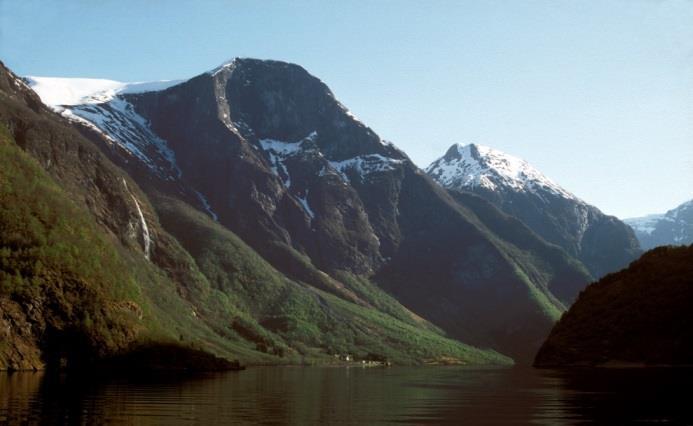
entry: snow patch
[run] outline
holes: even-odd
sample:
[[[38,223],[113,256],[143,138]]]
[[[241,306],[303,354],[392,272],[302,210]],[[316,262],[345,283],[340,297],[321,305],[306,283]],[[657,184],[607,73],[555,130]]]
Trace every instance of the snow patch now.
[[[362,179],[366,176],[373,173],[391,171],[396,169],[404,160],[387,157],[380,154],[367,154],[340,161],[330,161],[330,166],[337,171],[344,181],[349,181],[346,170],[354,170]]]
[[[642,217],[636,218],[624,219],[624,222],[630,226],[636,231],[649,235],[656,229],[658,223],[664,219],[665,219],[665,215],[661,214],[652,214]]]
[[[19,88],[22,89],[31,89],[31,88],[23,78],[18,77],[12,73],[10,73],[10,77],[13,84]]]
[[[184,80],[167,80],[148,82],[136,82],[128,83],[104,79],[74,78],[64,78],[27,76],[26,80],[30,88],[34,90],[45,104],[51,106],[68,106],[109,102],[120,94],[129,94],[160,91],[181,83]]]
[[[291,178],[284,161],[288,158],[310,149],[314,148],[313,143],[317,136],[317,132],[313,131],[309,135],[297,142],[289,142],[272,139],[262,139],[259,141],[260,145],[267,154],[269,159],[271,169],[273,173],[280,178],[287,189],[291,187]]]
[[[687,233],[686,229],[690,229],[691,224],[687,222],[688,210],[693,208],[693,200],[689,200],[663,214],[652,214],[641,217],[623,219],[623,221],[633,228],[636,231],[645,234],[650,235],[659,228],[661,232],[678,232],[678,235],[673,235],[673,241],[677,243],[681,243],[686,241]]]
[[[680,220],[680,216],[688,211],[693,209],[693,199],[683,203],[675,208],[671,210],[666,212],[665,216],[673,221],[676,220]]]
[[[354,120],[360,122],[359,118],[350,110],[348,108],[344,107],[344,111],[346,114],[348,116]]]
[[[238,58],[236,57],[235,57],[223,63],[211,70],[207,71],[207,75],[208,74],[212,76],[215,76],[226,69],[230,69],[235,67],[236,62]]]
[[[174,152],[168,147],[167,143],[152,132],[148,121],[138,114],[132,104],[119,95],[164,90],[181,82],[181,80],[127,83],[103,79],[65,78],[39,77],[26,77],[30,87],[36,92],[43,102],[68,120],[82,124],[102,134],[108,141],[121,147],[131,155],[137,158],[164,179],[173,180],[181,176],[181,172],[177,165]]]
[[[97,129],[110,141],[117,144],[144,163],[151,169],[162,177],[171,180],[181,177],[181,171],[177,165],[175,155],[166,142],[151,131],[148,121],[138,114],[130,103],[120,97],[115,97],[106,103],[77,105],[69,108],[62,109],[60,113],[65,117],[88,125],[93,128]]]

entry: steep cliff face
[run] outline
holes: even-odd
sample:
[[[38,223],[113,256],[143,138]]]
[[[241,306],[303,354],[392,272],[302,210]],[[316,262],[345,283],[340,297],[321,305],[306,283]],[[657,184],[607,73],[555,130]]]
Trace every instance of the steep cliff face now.
[[[151,124],[151,128],[168,143],[176,154],[184,177],[205,195],[219,220],[267,256],[276,259],[276,244],[286,245],[310,257],[317,267],[328,271],[340,269],[360,273],[369,273],[382,261],[378,239],[364,209],[362,201],[349,183],[349,173],[359,178],[394,170],[405,157],[392,147],[382,145],[376,135],[348,115],[323,84],[296,65],[271,62],[245,60],[232,62],[209,74],[204,74],[164,92],[149,93],[129,98],[135,107]]]
[[[585,265],[594,277],[599,277],[624,267],[640,254],[638,242],[630,228],[615,217],[603,214],[599,209],[586,203],[551,180],[525,161],[494,149],[474,144],[464,145],[452,145],[444,156],[435,161],[426,169],[427,173],[447,189],[473,192],[488,200],[505,212],[519,219],[535,232],[547,241],[558,245]]]
[[[535,365],[540,367],[638,364],[643,365],[690,365],[693,361],[693,319],[690,309],[693,298],[693,246],[683,247],[661,247],[649,251],[627,268],[617,273],[608,275],[590,286],[582,293],[577,301],[556,325],[536,356]]]
[[[444,337],[442,332],[380,291],[346,275],[358,291],[348,291],[340,281],[321,275],[296,251],[294,263],[308,271],[319,285],[309,287],[280,273],[233,233],[215,222],[216,215],[204,196],[182,178],[172,152],[130,105],[103,103],[87,104],[81,114],[104,114],[103,131],[62,107],[63,118],[44,106],[24,82],[5,68],[0,66],[0,122],[5,130],[2,141],[4,167],[0,171],[2,199],[15,201],[1,204],[0,300],[3,343],[0,347],[0,368],[40,368],[50,363],[83,366],[110,358],[129,359],[127,352],[142,353],[141,346],[192,346],[229,358],[252,363],[287,363],[308,359],[326,362],[335,353],[378,353],[400,363],[436,362],[446,360],[469,363],[506,363],[510,360],[491,351],[482,351]],[[145,162],[143,153],[150,153],[155,160]],[[91,140],[76,132],[75,125]]]

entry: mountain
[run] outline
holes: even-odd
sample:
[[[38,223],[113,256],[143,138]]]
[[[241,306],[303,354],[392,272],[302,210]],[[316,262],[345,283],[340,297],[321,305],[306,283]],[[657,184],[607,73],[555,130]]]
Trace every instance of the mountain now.
[[[233,232],[219,224],[202,197],[180,179],[176,168],[160,169],[138,158],[128,140],[102,138],[87,139],[71,121],[47,108],[24,81],[0,64],[0,222],[0,369],[35,369],[53,365],[80,368],[104,363],[130,366],[150,362],[152,358],[173,368],[204,368],[218,365],[218,358],[201,356],[205,353],[246,363],[332,362],[335,354],[378,355],[397,363],[510,363],[509,359],[493,351],[477,349],[445,336],[443,331],[410,311],[379,289],[353,276],[342,277],[354,290],[310,267],[304,257],[298,255],[292,260],[300,273],[311,274],[312,286],[282,274]],[[152,137],[148,125],[129,110],[128,135]],[[140,146],[144,152],[162,162],[171,160],[163,145]],[[95,128],[82,126],[81,130],[93,137]]]
[[[560,248],[547,244],[522,224],[482,200],[458,200],[438,186],[392,143],[384,141],[340,103],[325,84],[298,65],[275,61],[237,58],[207,72],[180,83],[133,84],[73,81],[32,77],[26,80],[53,109],[67,119],[138,183],[146,194],[163,228],[190,254],[213,288],[232,291],[241,308],[251,303],[253,317],[272,334],[311,335],[311,345],[342,352],[344,345],[325,345],[325,338],[281,316],[274,318],[253,288],[253,279],[240,270],[227,252],[229,246],[245,245],[285,279],[367,311],[384,313],[404,323],[441,333],[477,347],[490,348],[527,363],[555,321],[589,281],[589,274]],[[362,324],[350,343],[373,335],[370,325]],[[235,276],[245,287],[232,286]],[[389,340],[372,336],[385,345]],[[422,344],[410,339],[412,347]]]
[[[610,365],[629,364],[662,365],[691,365],[693,361],[693,318],[690,307],[693,302],[693,246],[683,247],[662,247],[651,250],[620,272],[608,275],[587,288],[575,303],[556,325],[536,356],[535,365],[542,367],[585,365]]]
[[[655,214],[637,218],[624,219],[624,222],[632,227],[641,245],[644,249],[648,249],[664,245],[685,245],[693,243],[693,200],[690,200],[669,211],[664,214]]]
[[[624,267],[640,254],[638,242],[631,229],[617,218],[603,214],[599,209],[586,203],[555,183],[525,161],[494,149],[475,144],[463,145],[455,144],[450,147],[445,155],[427,167],[426,172],[446,189],[458,191],[470,191],[486,199],[510,215],[516,217],[548,242],[558,245],[585,265],[595,278]]]

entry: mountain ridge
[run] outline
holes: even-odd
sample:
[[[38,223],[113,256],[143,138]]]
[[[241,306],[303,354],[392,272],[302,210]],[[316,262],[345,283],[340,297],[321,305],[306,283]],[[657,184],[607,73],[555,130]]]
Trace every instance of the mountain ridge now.
[[[456,191],[471,191],[483,197],[505,212],[519,219],[548,242],[558,245],[582,262],[595,278],[624,267],[640,253],[637,239],[630,228],[613,216],[608,216],[561,187],[525,161],[497,150],[473,144],[465,145],[453,144],[444,156],[435,161],[426,169],[427,173],[446,189]]]
[[[157,343],[176,342],[247,363],[334,362],[333,353],[350,353],[365,357],[365,351],[380,354],[398,363],[447,362],[506,363],[510,360],[494,352],[477,349],[445,337],[441,330],[417,317],[376,288],[364,287],[352,302],[336,280],[321,276],[323,289],[291,280],[277,271],[234,234],[219,227],[190,188],[179,182],[169,181],[132,156],[89,126],[75,127],[45,107],[32,90],[5,68],[0,66],[0,124],[8,128],[8,140],[2,139],[12,154],[2,158],[21,165],[18,159],[25,158],[43,179],[62,189],[56,203],[75,205],[94,232],[108,240],[114,259],[122,259],[128,266],[110,272],[109,276],[126,280],[138,297],[121,301],[137,314],[124,331],[129,338],[119,345],[97,345],[104,338],[103,327],[90,327],[94,321],[67,315],[93,305],[82,300],[97,284],[88,276],[78,276],[83,291],[71,293],[66,305],[46,305],[45,298],[37,297],[28,311],[21,295],[4,284],[17,281],[15,261],[3,262],[0,301],[10,317],[3,316],[3,343],[0,347],[0,368],[37,368],[66,359],[69,364],[81,364],[79,353],[94,354],[95,358],[107,357],[149,341]],[[29,292],[59,291],[61,282],[47,281],[37,288],[30,279]],[[11,211],[2,226],[17,226],[18,236],[30,232]],[[68,214],[62,219],[69,229],[81,229]],[[46,208],[24,202],[15,205],[38,209],[39,215]],[[46,263],[40,250],[30,264]],[[110,316],[100,315],[109,327],[118,325]],[[24,181],[14,172],[1,181]],[[16,234],[1,234],[3,246]],[[177,194],[172,203],[161,196],[165,193]],[[20,188],[19,197],[32,197],[31,192]],[[45,318],[35,313],[43,310],[55,313]],[[3,212],[16,204],[3,205]],[[56,347],[52,342],[66,342]],[[170,222],[183,224],[171,227]],[[2,168],[3,173],[14,169]]]
[[[648,249],[663,245],[684,245],[693,243],[693,200],[689,200],[670,210],[663,214],[655,214],[642,217],[624,219],[624,222],[633,228],[643,248]]]
[[[500,237],[502,227],[524,227],[520,223],[479,220],[473,211],[441,189],[403,153],[349,113],[324,83],[297,65],[276,61],[237,59],[213,72],[199,75],[161,91],[119,94],[108,102],[68,106],[61,114],[81,117],[72,121],[117,164],[130,172],[151,199],[168,232],[187,242],[189,251],[197,241],[185,238],[186,229],[179,226],[162,200],[174,198],[185,201],[238,236],[283,275],[353,302],[374,291],[385,291],[415,314],[432,322],[454,338],[483,347],[491,347],[527,362],[555,320],[590,276],[563,254],[556,257],[541,239],[528,233],[539,249],[529,253]]]

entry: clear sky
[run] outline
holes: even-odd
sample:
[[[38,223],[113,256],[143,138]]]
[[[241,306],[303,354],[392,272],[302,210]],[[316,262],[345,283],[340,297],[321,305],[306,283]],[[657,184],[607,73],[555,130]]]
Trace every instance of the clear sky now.
[[[664,211],[693,197],[693,0],[404,1],[124,1],[64,1],[0,0],[0,58],[20,75],[108,78],[127,82],[191,77],[235,56],[285,60],[298,63],[327,83],[343,103],[382,137],[395,143],[423,168],[455,142],[484,144],[522,157],[569,190],[608,213],[626,217]]]

